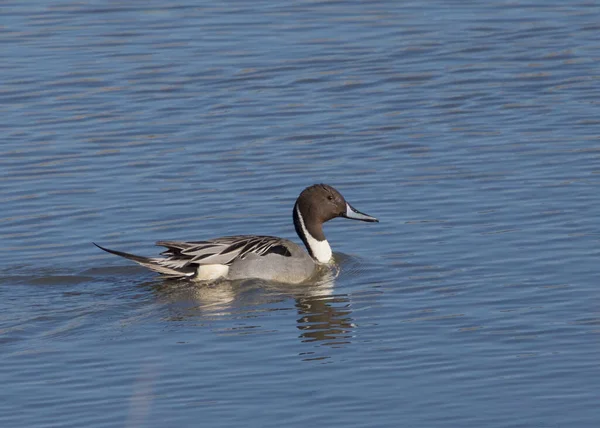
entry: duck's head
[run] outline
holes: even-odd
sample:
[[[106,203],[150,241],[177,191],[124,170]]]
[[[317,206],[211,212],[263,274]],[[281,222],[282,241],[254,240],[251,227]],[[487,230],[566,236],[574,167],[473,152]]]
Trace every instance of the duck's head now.
[[[306,221],[310,220],[323,223],[337,217],[342,217],[369,222],[379,222],[376,218],[360,212],[350,205],[345,199],[340,192],[331,186],[324,184],[315,184],[304,189],[299,196],[296,203],[304,220]]]
[[[331,257],[331,253],[322,229],[322,224],[336,217],[343,217],[351,219],[369,222],[379,222],[376,218],[363,213],[357,210],[349,204],[341,194],[341,193],[331,186],[324,184],[316,184],[304,189],[300,194],[294,207],[294,223],[296,231],[305,244],[311,256],[320,262],[325,262],[325,258]],[[320,256],[318,247],[326,244],[327,248]]]

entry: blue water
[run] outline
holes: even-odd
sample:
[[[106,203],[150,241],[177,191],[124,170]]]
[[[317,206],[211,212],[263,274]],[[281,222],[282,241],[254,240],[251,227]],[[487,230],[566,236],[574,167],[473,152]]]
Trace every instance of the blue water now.
[[[6,1],[0,7],[0,115],[0,427],[162,427],[166,426],[337,427],[597,427],[600,423],[600,227],[600,90],[598,69],[600,8],[596,2],[516,1],[465,2],[329,1],[128,2]],[[303,188],[318,181],[334,185],[358,209],[380,218],[379,225],[335,219],[325,229],[338,261],[339,275],[325,284],[289,287],[252,281],[216,285],[172,284],[125,260],[100,252],[91,242],[144,255],[157,255],[153,242],[165,239],[197,240],[233,234],[269,234],[297,240],[290,215],[295,199]]]

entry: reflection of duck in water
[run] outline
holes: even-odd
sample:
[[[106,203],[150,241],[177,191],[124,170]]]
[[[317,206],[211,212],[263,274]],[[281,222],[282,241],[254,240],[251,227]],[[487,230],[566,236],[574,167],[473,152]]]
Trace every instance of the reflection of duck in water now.
[[[349,343],[352,336],[352,332],[355,326],[351,317],[350,301],[347,295],[339,295],[329,299],[306,297],[296,299],[296,306],[298,313],[301,317],[297,321],[297,326],[301,333],[300,335],[304,342],[327,341],[323,344],[340,346]],[[345,304],[343,309],[338,308],[335,304],[341,303]]]
[[[261,312],[269,312],[282,309],[271,306],[293,299],[293,305],[300,316],[297,320],[297,327],[301,332],[300,336],[305,342],[328,341],[323,344],[338,345],[349,342],[354,325],[351,317],[350,298],[346,295],[333,295],[335,279],[339,269],[324,270],[314,283],[300,285],[280,284],[256,280],[234,281],[221,281],[209,284],[197,284],[185,282],[164,281],[154,287],[160,301],[167,304],[171,313],[169,319],[179,321],[187,319],[205,319],[209,320],[235,318],[256,319]]]
[[[200,280],[214,280],[220,278],[235,280],[254,278],[285,283],[301,283],[311,279],[323,265],[329,265],[333,259],[331,249],[324,235],[322,227],[325,222],[337,217],[342,217],[369,222],[378,222],[376,218],[362,213],[353,208],[335,188],[324,184],[310,186],[303,190],[296,201],[293,211],[293,219],[296,232],[305,245],[308,252],[304,251],[300,246],[291,241],[277,237],[245,235],[226,237],[194,242],[161,241],[156,244],[168,248],[162,253],[165,257],[148,258],[99,247],[106,251],[132,260],[169,278],[186,278]]]

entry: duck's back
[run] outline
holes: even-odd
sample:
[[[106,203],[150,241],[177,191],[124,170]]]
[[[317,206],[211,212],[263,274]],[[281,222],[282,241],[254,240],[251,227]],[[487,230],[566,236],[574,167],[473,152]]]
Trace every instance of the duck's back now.
[[[297,283],[303,282],[315,274],[317,265],[304,249],[292,241],[281,239],[280,243],[287,248],[288,252],[271,252],[263,255],[259,255],[255,253],[249,253],[242,257],[237,259],[230,265],[227,278],[232,280],[250,278],[254,278],[280,282]]]

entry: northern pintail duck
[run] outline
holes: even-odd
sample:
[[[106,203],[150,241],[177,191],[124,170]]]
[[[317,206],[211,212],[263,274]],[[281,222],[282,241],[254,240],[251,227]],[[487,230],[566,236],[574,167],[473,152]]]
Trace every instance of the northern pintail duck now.
[[[160,241],[155,244],[168,249],[160,254],[165,257],[148,258],[105,248],[94,244],[103,250],[134,261],[169,278],[192,278],[198,280],[211,280],[222,278],[231,280],[253,278],[289,283],[300,283],[312,277],[320,266],[332,262],[332,251],[323,231],[322,224],[336,217],[342,217],[369,222],[379,222],[376,218],[360,212],[351,206],[337,190],[327,184],[316,184],[305,189],[300,193],[293,210],[293,220],[296,232],[306,247],[308,253],[292,241],[276,237],[248,235],[230,236],[201,241],[184,242],[180,241]]]

